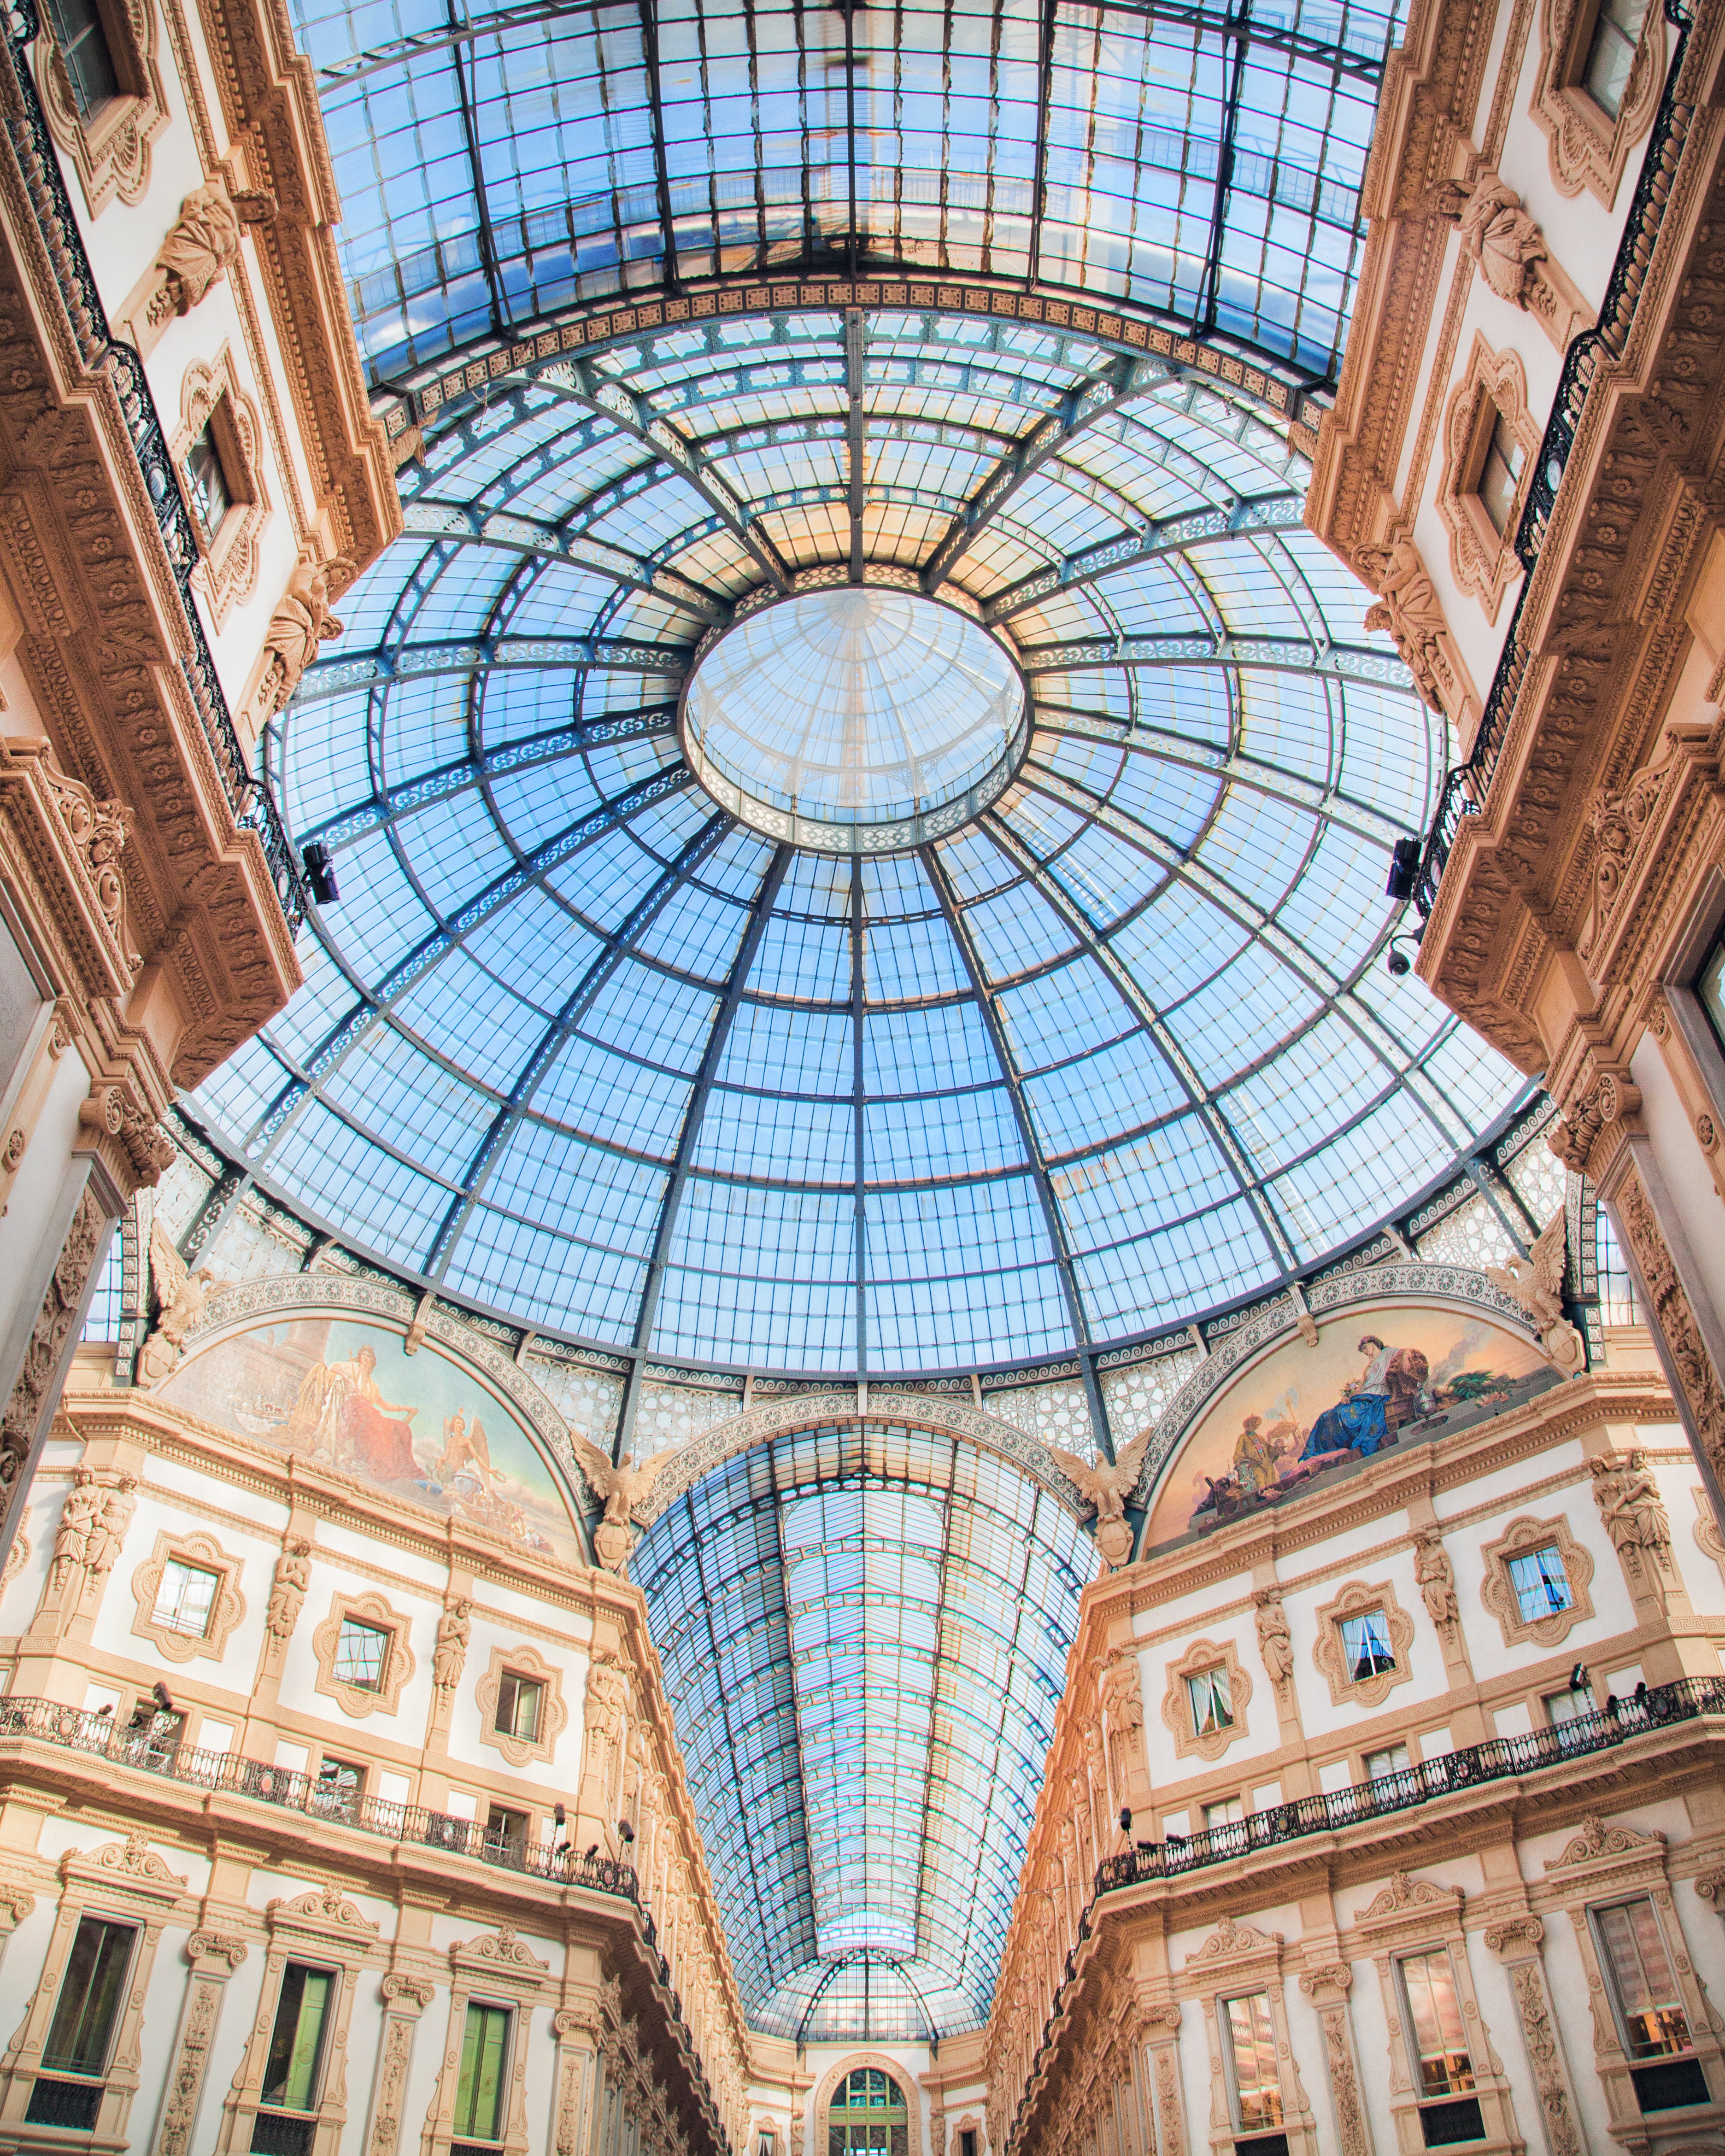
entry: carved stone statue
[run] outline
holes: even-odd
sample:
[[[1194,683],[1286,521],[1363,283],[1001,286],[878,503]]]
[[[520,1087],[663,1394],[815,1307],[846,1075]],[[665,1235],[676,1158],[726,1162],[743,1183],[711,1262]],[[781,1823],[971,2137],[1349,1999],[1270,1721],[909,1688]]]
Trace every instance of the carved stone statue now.
[[[1538,223],[1523,209],[1520,196],[1493,172],[1482,172],[1461,213],[1457,225],[1463,249],[1476,263],[1490,288],[1503,299],[1524,307],[1535,272],[1532,265],[1545,259],[1548,253]]]
[[[316,659],[321,641],[341,635],[344,625],[330,611],[330,583],[335,573],[351,566],[343,562],[333,561],[322,566],[302,561],[295,570],[273,615],[264,640],[270,662],[261,693],[265,716],[280,709],[297,686],[305,670]]]
[[[628,1684],[623,1671],[613,1660],[600,1653],[589,1664],[585,1691],[582,1787],[579,1808],[583,1815],[608,1825],[617,1820],[628,1725]]]
[[[274,1640],[285,1641],[293,1634],[311,1579],[311,1543],[301,1538],[289,1540],[278,1559],[266,1611],[266,1630]]]
[[[136,1477],[122,1472],[104,1497],[100,1514],[87,1536],[84,1563],[88,1578],[97,1579],[105,1576],[117,1561],[136,1508]]]
[[[1404,534],[1387,547],[1364,549],[1359,566],[1384,596],[1365,615],[1364,626],[1370,632],[1388,631],[1425,701],[1435,711],[1444,708],[1439,685],[1446,670],[1440,650],[1440,639],[1447,633],[1447,624],[1436,588],[1411,538]]]
[[[1141,1672],[1135,1652],[1128,1647],[1118,1653],[1103,1674],[1101,1700],[1107,1717],[1112,1797],[1117,1807],[1129,1802],[1129,1791],[1142,1766],[1144,1722]]]
[[[1442,1544],[1441,1537],[1435,1527],[1420,1531],[1414,1563],[1415,1575],[1431,1622],[1441,1630],[1456,1623],[1459,1613],[1452,1567]]]
[[[439,1619],[433,1663],[434,1686],[441,1694],[451,1693],[460,1679],[471,1632],[471,1602],[459,1599]]]
[[[175,315],[184,316],[199,303],[239,254],[241,235],[240,217],[218,181],[197,188],[184,199],[179,218],[164,240],[156,260],[164,274],[165,297]]]
[[[1563,1316],[1563,1291],[1566,1264],[1566,1217],[1561,1203],[1540,1235],[1532,1245],[1527,1257],[1512,1256],[1505,1266],[1482,1266],[1482,1271],[1527,1311],[1538,1333],[1542,1352],[1565,1374],[1573,1374],[1584,1365],[1585,1352],[1579,1333]]]
[[[1281,1589],[1271,1587],[1255,1592],[1256,1630],[1260,1656],[1274,1685],[1279,1687],[1289,1682],[1292,1674],[1294,1659],[1288,1620],[1281,1605]]]
[[[1646,1470],[1645,1452],[1637,1446],[1620,1460],[1614,1457],[1589,1460],[1595,1499],[1608,1532],[1635,1573],[1644,1562],[1666,1573],[1671,1569],[1670,1522],[1656,1483]]]
[[[99,1530],[105,1495],[97,1484],[93,1471],[81,1467],[76,1471],[73,1487],[64,1502],[60,1520],[56,1532],[50,1584],[58,1590],[64,1589],[71,1573],[84,1573],[91,1538]]]
[[[158,1323],[143,1347],[140,1364],[142,1383],[151,1387],[167,1377],[182,1358],[185,1334],[202,1320],[213,1300],[222,1291],[208,1266],[192,1271],[179,1256],[162,1221],[152,1221],[150,1246],[151,1272],[158,1304]]]

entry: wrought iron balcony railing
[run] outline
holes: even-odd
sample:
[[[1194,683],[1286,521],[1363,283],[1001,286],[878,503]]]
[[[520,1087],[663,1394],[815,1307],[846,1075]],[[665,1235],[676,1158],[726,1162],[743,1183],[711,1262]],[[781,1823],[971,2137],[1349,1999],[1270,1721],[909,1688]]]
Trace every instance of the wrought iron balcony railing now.
[[[254,831],[262,844],[277,897],[292,933],[304,922],[305,903],[297,862],[267,784],[249,767],[218,675],[191,588],[190,578],[200,557],[194,530],[141,358],[131,346],[114,339],[37,91],[27,50],[39,31],[35,0],[11,0],[4,13],[5,49],[13,84],[4,123],[36,224],[56,280],[78,352],[86,369],[107,374],[116,393],[141,476],[179,589],[190,635],[191,655],[182,662],[182,671],[237,827]]]
[[[1424,848],[1413,900],[1423,921],[1430,916],[1445,865],[1465,818],[1482,812],[1528,666],[1521,629],[1527,593],[1589,393],[1624,354],[1695,110],[1676,97],[1692,20],[1688,0],[1664,0],[1665,17],[1678,32],[1665,86],[1598,321],[1571,341],[1516,535],[1515,549],[1524,573],[1479,730],[1467,760],[1449,771]]]
[[[1442,1797],[1611,1751],[1661,1728],[1725,1713],[1725,1676],[1684,1678],[1621,1700],[1610,1699],[1596,1712],[1522,1736],[1495,1738],[1342,1790],[1303,1798],[1187,1837],[1142,1844],[1100,1864],[1042,2034],[1008,2138],[1009,2149],[1014,2147],[1030,2081],[1050,2047],[1065,1990],[1075,1977],[1078,1947],[1091,1935],[1101,1897],[1130,1887],[1175,1878],[1320,1833],[1332,1833],[1407,1811]]]

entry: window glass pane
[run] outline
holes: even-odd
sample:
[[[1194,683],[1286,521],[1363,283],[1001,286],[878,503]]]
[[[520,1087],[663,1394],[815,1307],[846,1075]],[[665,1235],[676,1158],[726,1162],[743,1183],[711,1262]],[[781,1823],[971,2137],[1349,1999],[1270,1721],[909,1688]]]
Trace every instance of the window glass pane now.
[[[120,95],[120,86],[105,28],[95,0],[54,0],[53,19],[79,114],[86,119],[109,100]]]
[[[1366,1777],[1370,1780],[1409,1770],[1412,1763],[1406,1744],[1397,1744],[1365,1755]]]
[[[1589,48],[1583,79],[1589,95],[1614,121],[1620,113],[1645,15],[1646,0],[1602,0]]]
[[[1642,1322],[1634,1284],[1604,1208],[1602,1204],[1597,1211],[1595,1244],[1601,1320],[1609,1326],[1626,1326]],[[1717,1027],[1725,1017],[1725,1012],[1713,1020]],[[1717,956],[1725,961],[1725,946]]]
[[[1371,1610],[1343,1619],[1340,1625],[1346,1668],[1350,1681],[1358,1682],[1396,1667],[1383,1610]]]
[[[164,1568],[152,1614],[152,1622],[177,1633],[195,1637],[206,1636],[219,1578],[212,1572],[171,1558]]]
[[[1690,2039],[1686,2021],[1651,1902],[1645,1898],[1594,1912],[1595,1928],[1613,1986],[1630,2056],[1646,2059],[1689,2049]]]
[[[132,1928],[85,1916],[80,1920],[43,2056],[44,2066],[52,2071],[96,2075],[103,2071],[131,1956],[134,1932]]]
[[[1281,2097],[1276,2065],[1274,2032],[1266,1993],[1227,1999],[1220,2004],[1227,2066],[1238,2130],[1245,2131],[1279,2125],[1282,2119]]]
[[[314,1797],[318,1809],[333,1816],[353,1819],[364,1789],[364,1767],[326,1755],[321,1762]]]
[[[1404,1958],[1400,1967],[1420,2073],[1421,2097],[1428,2097],[1465,2092],[1474,2087],[1471,2060],[1464,2036],[1462,2015],[1450,1954],[1442,1950]]]
[[[1229,1676],[1225,1665],[1186,1678],[1187,1688],[1194,1732],[1200,1737],[1233,1727]]]
[[[381,1691],[390,1635],[386,1630],[349,1619],[343,1619],[338,1636],[333,1666],[336,1680],[372,1691]]]
[[[1237,1796],[1205,1804],[1203,1814],[1204,1828],[1209,1830],[1241,1821],[1244,1816],[1242,1800]]]
[[[1501,412],[1495,418],[1478,485],[1478,495],[1496,530],[1502,536],[1508,533],[1525,453]]]
[[[466,2013],[454,2129],[458,2137],[493,2141],[499,2134],[504,2059],[510,2017],[507,2008],[470,2003]]]
[[[506,1671],[500,1679],[495,1726],[500,1732],[528,1743],[536,1740],[543,1686],[539,1682]]]
[[[206,542],[214,538],[232,503],[232,490],[210,425],[208,422],[187,450],[184,468],[188,495]]]
[[[1548,1721],[1555,1727],[1593,1714],[1596,1708],[1590,1687],[1568,1687],[1562,1691],[1546,1696],[1544,1701]]]
[[[1560,1553],[1553,1544],[1511,1557],[1507,1567],[1522,1622],[1532,1622],[1571,1607],[1572,1597]]]
[[[259,2100],[265,2107],[299,2111],[316,2108],[318,2065],[334,1979],[332,1972],[290,1964],[284,1971],[274,2030]]]

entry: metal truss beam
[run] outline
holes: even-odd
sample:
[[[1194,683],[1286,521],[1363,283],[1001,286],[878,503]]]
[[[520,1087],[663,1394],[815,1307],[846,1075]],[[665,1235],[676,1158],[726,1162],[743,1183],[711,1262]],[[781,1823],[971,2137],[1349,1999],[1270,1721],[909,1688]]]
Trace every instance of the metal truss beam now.
[[[849,523],[849,578],[852,585],[860,585],[865,577],[864,519],[865,471],[864,316],[861,309],[850,309],[845,317],[847,457]]]
[[[922,568],[923,591],[933,594],[991,518],[1029,478],[1084,429],[1169,378],[1169,370],[1160,360],[1122,358],[1063,398],[1059,407],[1028,433],[984,480],[950,526]]]
[[[712,465],[701,448],[679,430],[646,398],[615,377],[603,375],[588,360],[566,357],[535,369],[531,379],[608,415],[682,477],[721,518],[778,590],[788,591],[791,572],[768,536],[757,527],[750,508]]]
[[[1232,667],[1265,670],[1361,682],[1410,696],[1418,694],[1404,666],[1395,654],[1345,644],[1322,644],[1302,639],[1243,637],[1203,633],[1143,636],[1107,636],[1026,648],[1018,655],[1022,670],[1029,676],[1117,667]]]
[[[675,705],[661,705],[582,721],[518,740],[439,767],[382,791],[296,835],[301,845],[317,839],[336,850],[350,844],[369,831],[395,823],[436,801],[479,788],[493,778],[619,742],[675,736],[676,721]]]
[[[641,1379],[654,1326],[664,1276],[691,1163],[716,1075],[763,935],[795,850],[787,845],[777,846],[757,892],[751,916],[737,948],[717,1013],[711,1027],[685,1113],[660,1214],[632,1338],[633,1356],[620,1406],[613,1456],[618,1460],[631,1448]]]
[[[1281,1271],[1291,1275],[1296,1263],[1291,1245],[1266,1201],[1240,1142],[1162,1015],[1070,896],[998,814],[986,811],[983,821],[997,845],[1029,881],[1100,969],[1127,1006],[1150,1034],[1231,1172]]]
[[[733,827],[732,818],[721,809],[708,819],[602,945],[561,1009],[546,1028],[468,1164],[461,1193],[446,1211],[427,1254],[423,1270],[434,1283],[441,1279],[453,1250],[550,1068],[630,948],[686,879],[693,875]]]
[[[1040,703],[1036,707],[1036,732],[1111,742],[1296,806],[1389,850],[1399,839],[1419,834],[1394,819],[1317,783],[1231,751],[1225,751],[1163,729]]]
[[[1206,509],[1144,525],[1141,529],[1071,555],[1008,588],[983,608],[983,619],[990,627],[1045,599],[1090,583],[1132,563],[1258,531],[1276,531],[1303,527],[1302,502],[1292,493],[1244,500],[1230,506]]]
[[[489,292],[492,330],[501,335],[507,319],[504,288],[493,230],[475,96],[468,83],[466,62],[469,55],[464,44],[457,44],[451,49],[464,142],[470,170],[480,257]],[[445,28],[452,32],[460,27],[456,0],[446,0]]]
[[[622,586],[646,593],[711,623],[729,618],[725,601],[685,578],[617,547],[571,534],[563,526],[501,511],[450,505],[420,497],[403,501],[404,535],[457,538],[469,544],[493,547],[523,558],[538,557],[594,571]]]
[[[1044,1216],[1045,1226],[1060,1281],[1072,1337],[1079,1355],[1086,1395],[1097,1443],[1111,1461],[1114,1456],[1112,1437],[1090,1349],[1090,1334],[1064,1221],[1001,1019],[988,987],[986,973],[936,847],[930,845],[919,849],[925,871],[937,895],[949,931],[960,953],[1009,1100]]]
[[[494,880],[401,958],[374,990],[361,996],[357,1004],[316,1047],[303,1065],[303,1074],[283,1090],[247,1138],[248,1157],[260,1142],[273,1145],[288,1120],[430,967],[503,906],[539,881],[552,869],[655,803],[696,783],[692,773],[680,762],[637,783],[549,839],[507,873]]]
[[[661,674],[680,679],[692,660],[694,647],[580,637],[552,638],[505,634],[470,639],[439,639],[375,648],[365,653],[317,661],[307,668],[290,702],[295,707],[377,685],[437,675],[465,675],[490,670],[560,669]]]

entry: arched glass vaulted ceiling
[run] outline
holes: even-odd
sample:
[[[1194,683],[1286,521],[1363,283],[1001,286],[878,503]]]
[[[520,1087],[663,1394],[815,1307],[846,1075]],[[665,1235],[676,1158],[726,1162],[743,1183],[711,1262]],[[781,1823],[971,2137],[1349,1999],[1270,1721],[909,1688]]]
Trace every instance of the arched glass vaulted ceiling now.
[[[1056,1355],[1183,1319],[1319,1261],[1442,1172],[1514,1096],[1517,1078],[1381,960],[1389,844],[1424,827],[1440,771],[1440,731],[1361,625],[1363,593],[1297,521],[1307,466],[1255,409],[1180,366],[1031,325],[885,308],[761,315],[640,336],[579,362],[550,360],[432,424],[424,468],[404,473],[408,532],[341,603],[347,632],[281,721],[275,766],[295,833],[331,845],[343,892],[301,949],[308,980],[284,1015],[203,1089],[203,1110],[258,1171],[355,1243],[459,1295],[574,1336],[686,1361],[871,1373]],[[684,766],[674,726],[676,688],[699,636],[773,577],[841,575],[858,558],[870,576],[914,576],[993,623],[1016,652],[1034,696],[1029,757],[1014,784],[970,824],[912,852],[852,861],[775,845],[720,813]]]
[[[741,1991],[752,2025],[791,2037],[914,2041],[978,2026],[987,2015],[1076,1625],[1078,1597],[1096,1568],[1090,1543],[1059,1502],[1001,1459],[925,1431],[870,1423],[796,1433],[724,1464],[660,1517],[636,1550],[630,1568],[646,1599]]]

